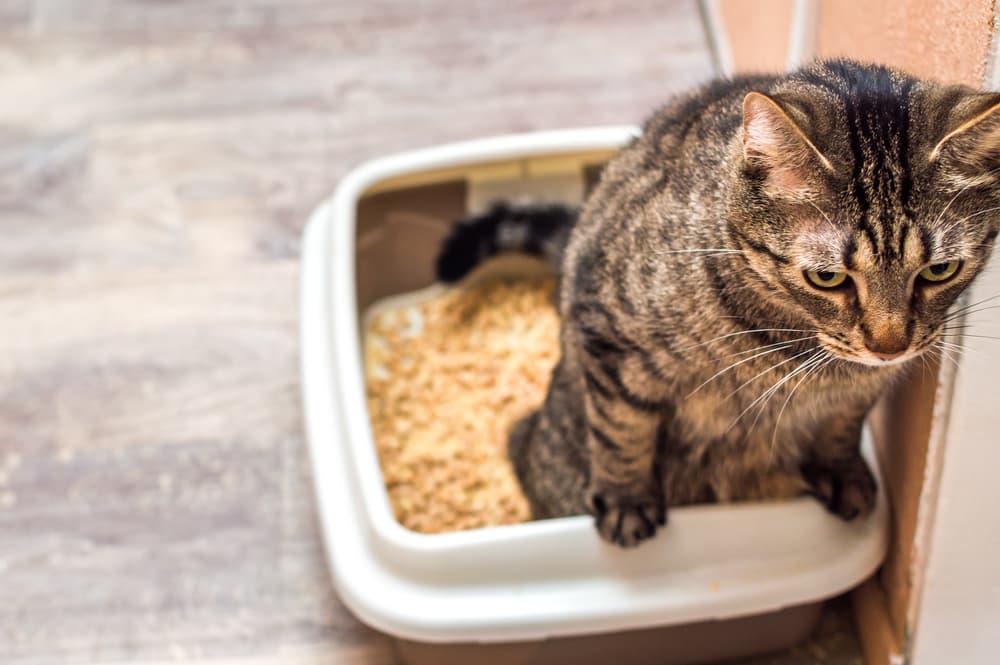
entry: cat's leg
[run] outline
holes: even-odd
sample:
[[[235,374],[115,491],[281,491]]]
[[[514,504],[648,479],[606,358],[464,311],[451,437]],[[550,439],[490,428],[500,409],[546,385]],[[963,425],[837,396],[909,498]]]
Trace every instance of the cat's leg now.
[[[586,492],[589,477],[588,456],[584,443],[584,418],[580,403],[580,396],[572,376],[566,369],[565,363],[560,361],[553,370],[545,401],[540,409],[529,414],[516,423],[509,435],[508,454],[522,490],[530,505],[533,519],[545,519],[587,513]]]
[[[860,441],[865,413],[837,415],[825,421],[820,428],[809,457],[801,465],[802,476],[810,488],[810,492],[826,506],[828,510],[845,520],[851,520],[869,515],[874,508],[877,491],[876,481],[872,472],[860,452]]]
[[[552,414],[543,408],[530,414],[518,422],[510,432],[508,453],[523,493],[529,503],[533,519],[545,519],[584,514],[588,512],[585,501],[588,475],[586,454],[575,442],[575,437],[568,433],[565,424],[552,421]]]
[[[655,464],[657,432],[668,405],[664,392],[665,387],[655,374],[642,350],[629,345],[620,339],[590,328],[580,330],[581,340],[579,362],[584,390],[586,437],[590,458],[590,477],[588,499],[600,536],[623,547],[631,547],[654,535],[657,527],[666,523],[666,509],[661,479]]]
[[[655,533],[657,526],[666,523],[666,509],[661,482],[655,470],[655,441],[660,418],[660,408],[652,403],[638,403],[616,393],[589,372],[585,403],[590,467],[589,500],[599,533],[604,539],[626,547],[634,546]]]

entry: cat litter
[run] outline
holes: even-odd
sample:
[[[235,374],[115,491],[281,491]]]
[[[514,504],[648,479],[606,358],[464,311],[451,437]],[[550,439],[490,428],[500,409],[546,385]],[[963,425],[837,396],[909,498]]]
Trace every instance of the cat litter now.
[[[530,511],[506,456],[507,434],[514,422],[543,401],[550,372],[558,359],[558,317],[552,304],[554,280],[546,279],[503,281],[446,291],[434,288],[404,298],[395,297],[372,306],[367,318],[364,346],[368,409],[385,483],[396,519],[406,527],[424,534],[524,522]]]

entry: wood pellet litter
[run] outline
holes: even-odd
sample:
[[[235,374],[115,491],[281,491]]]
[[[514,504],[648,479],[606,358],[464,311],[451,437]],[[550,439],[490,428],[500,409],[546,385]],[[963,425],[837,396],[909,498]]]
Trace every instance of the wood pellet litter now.
[[[450,289],[419,302],[390,302],[373,308],[365,329],[365,359],[368,407],[384,478],[396,519],[405,527],[422,533],[437,533],[528,521],[530,513],[506,454],[508,432],[515,421],[542,403],[550,374],[558,358],[558,317],[551,300],[555,282],[550,278],[498,281],[475,287]]]

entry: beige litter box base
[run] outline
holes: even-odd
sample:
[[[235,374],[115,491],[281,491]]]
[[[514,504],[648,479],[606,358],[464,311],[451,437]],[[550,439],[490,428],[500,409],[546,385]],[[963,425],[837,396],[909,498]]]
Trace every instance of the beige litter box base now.
[[[407,665],[703,665],[788,648],[805,639],[812,633],[819,619],[822,603],[814,603],[749,617],[606,634],[551,639],[538,641],[489,644],[464,643],[437,644],[395,639],[395,646],[401,661]]]

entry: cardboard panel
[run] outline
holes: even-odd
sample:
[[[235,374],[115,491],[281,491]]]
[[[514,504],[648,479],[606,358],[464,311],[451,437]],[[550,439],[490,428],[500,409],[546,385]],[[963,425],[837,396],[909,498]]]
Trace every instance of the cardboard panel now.
[[[905,642],[908,607],[914,583],[912,564],[921,497],[923,490],[929,440],[938,386],[938,365],[928,357],[925,366],[915,368],[910,379],[880,401],[870,418],[874,438],[893,510],[892,544],[880,577],[887,594],[886,601],[897,645]]]
[[[356,241],[357,251],[357,293],[359,309],[363,310],[379,298],[396,293],[414,290],[430,285],[434,280],[434,266],[431,260],[420,262],[409,259],[414,254],[421,256],[435,256],[441,241],[452,223],[465,213],[466,187],[464,179],[376,193],[365,197],[358,204]]]

